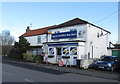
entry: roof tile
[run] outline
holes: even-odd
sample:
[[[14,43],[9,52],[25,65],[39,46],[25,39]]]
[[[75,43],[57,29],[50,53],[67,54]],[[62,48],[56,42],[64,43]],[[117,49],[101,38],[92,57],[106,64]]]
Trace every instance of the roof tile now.
[[[57,25],[52,25],[54,26],[51,26],[39,29],[34,30],[30,30],[22,35],[25,37],[30,36],[32,36],[38,35],[45,34],[47,33],[47,29],[49,29],[56,26]]]

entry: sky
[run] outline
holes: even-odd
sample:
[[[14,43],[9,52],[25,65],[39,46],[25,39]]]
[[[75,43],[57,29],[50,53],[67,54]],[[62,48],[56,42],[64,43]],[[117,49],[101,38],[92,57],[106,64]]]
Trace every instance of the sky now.
[[[55,25],[57,25],[67,21],[75,18],[79,18],[87,21],[103,28],[111,32],[110,41],[114,43],[116,43],[118,39],[118,3],[116,2],[3,2],[2,5],[2,30],[9,30],[16,40],[16,41],[20,40],[17,38],[24,33],[25,33],[27,26],[30,26],[31,23],[32,25],[30,28],[31,30],[45,27]]]

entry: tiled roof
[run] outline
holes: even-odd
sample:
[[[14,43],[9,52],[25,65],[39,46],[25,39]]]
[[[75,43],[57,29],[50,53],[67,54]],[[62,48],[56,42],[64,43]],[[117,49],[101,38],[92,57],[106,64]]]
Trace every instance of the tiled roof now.
[[[30,36],[32,36],[38,35],[45,34],[47,33],[47,29],[49,29],[56,26],[56,25],[52,26],[47,27],[34,30],[30,30],[22,35],[25,37]]]
[[[89,22],[82,20],[78,18],[74,18],[76,19],[73,19],[63,23],[56,26],[52,28],[51,29],[64,27],[69,26],[80,24],[85,24]]]
[[[96,27],[109,33],[110,33],[110,32],[100,27],[86,21],[78,18],[74,18],[76,19],[73,19],[63,23],[51,28],[52,29],[60,28],[70,26],[81,24],[87,24],[87,23],[92,25]],[[49,30],[49,29],[48,28],[48,30]]]

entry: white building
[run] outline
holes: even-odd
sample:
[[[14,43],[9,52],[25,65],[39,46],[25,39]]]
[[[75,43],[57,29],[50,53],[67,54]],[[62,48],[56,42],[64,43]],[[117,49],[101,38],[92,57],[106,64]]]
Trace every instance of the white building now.
[[[52,28],[48,29],[48,42],[47,42],[43,44],[47,45],[47,46],[44,51],[46,53],[45,56],[48,57],[48,62],[53,63],[57,63],[58,61],[58,59],[63,59],[63,64],[64,62],[65,64],[64,59],[66,60],[66,56],[70,57],[69,60],[71,65],[75,65],[75,61],[73,60],[80,59],[98,58],[99,58],[103,55],[107,55],[107,48],[109,45],[109,40],[110,32],[106,30],[92,24],[86,21],[82,20],[78,18],[75,18],[75,19],[68,21],[64,23],[58,25]]]
[[[27,40],[30,44],[31,48],[29,51],[29,53],[33,54],[34,55],[42,55],[42,48],[43,44],[41,43],[47,42],[47,29],[52,28],[50,27],[54,27],[55,26],[51,26],[43,28],[32,30],[30,30],[29,25],[26,30],[26,34],[25,32],[23,35]]]
[[[109,45],[109,40],[110,32],[106,30],[88,22],[80,19],[78,18],[76,18],[74,19],[61,24],[53,26],[40,29],[34,30],[29,30],[29,27],[27,30],[29,31],[22,35],[31,43],[32,48],[31,49],[31,53],[34,54],[42,54],[42,45],[43,47],[43,52],[45,52],[45,60],[47,57],[47,61],[51,63],[58,63],[58,59],[63,59],[63,63],[65,63],[64,60],[67,57],[69,57],[69,60],[71,65],[75,65],[76,64],[75,61],[77,59],[83,59],[96,58],[100,58],[100,56],[105,55],[107,55],[107,48]]]

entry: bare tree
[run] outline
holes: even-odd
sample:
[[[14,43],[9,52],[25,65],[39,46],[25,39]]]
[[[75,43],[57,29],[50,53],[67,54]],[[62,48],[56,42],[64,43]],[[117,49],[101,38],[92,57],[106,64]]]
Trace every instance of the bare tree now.
[[[12,46],[15,41],[14,37],[11,35],[10,36],[10,31],[8,30],[3,30],[2,33],[1,37],[2,41],[1,44],[2,42],[2,54],[4,55],[8,55],[10,52],[12,48]]]
[[[10,35],[10,31],[8,30],[3,30],[2,33],[2,45],[12,45],[14,42],[14,37]]]

